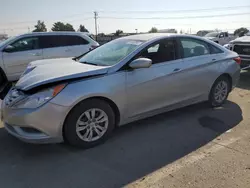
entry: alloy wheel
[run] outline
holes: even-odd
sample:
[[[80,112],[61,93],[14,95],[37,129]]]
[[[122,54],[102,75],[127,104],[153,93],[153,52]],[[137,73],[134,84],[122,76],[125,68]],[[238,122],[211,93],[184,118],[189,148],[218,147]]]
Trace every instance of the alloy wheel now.
[[[76,125],[76,132],[79,138],[84,141],[87,142],[91,142],[95,141],[99,139],[104,135],[108,128],[109,121],[108,119],[108,115],[102,110],[97,108],[93,108],[84,112],[78,119]]]

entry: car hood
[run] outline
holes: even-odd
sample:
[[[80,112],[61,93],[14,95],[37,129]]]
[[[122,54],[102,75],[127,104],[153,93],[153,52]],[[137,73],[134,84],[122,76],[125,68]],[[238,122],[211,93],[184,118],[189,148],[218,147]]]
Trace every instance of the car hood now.
[[[207,39],[212,40],[216,39],[216,37],[204,37]]]
[[[91,76],[100,75],[104,74],[108,72],[109,67],[105,66],[98,66],[85,64],[77,62],[69,58],[63,58],[61,59],[55,59],[41,60],[30,63],[26,70],[19,80],[16,84],[15,88],[20,89],[26,91],[42,85],[60,81],[68,80],[78,78],[82,78]]]
[[[245,43],[250,43],[250,36],[245,36],[237,38],[236,39],[230,42],[231,43],[238,43],[236,42],[242,43],[247,42]]]

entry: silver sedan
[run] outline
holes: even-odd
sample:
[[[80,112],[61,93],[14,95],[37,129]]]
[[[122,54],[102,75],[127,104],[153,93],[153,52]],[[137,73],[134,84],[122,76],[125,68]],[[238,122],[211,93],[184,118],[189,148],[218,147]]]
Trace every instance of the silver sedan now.
[[[213,42],[199,37],[185,35],[155,34],[144,34],[121,38],[110,42],[78,58],[68,59],[41,60],[30,63],[17,84],[9,92],[2,103],[2,117],[6,130],[14,136],[24,141],[32,143],[56,143],[66,141],[70,144],[87,148],[103,142],[109,137],[115,127],[137,120],[171,110],[207,100],[213,108],[222,105],[238,81],[240,73],[240,59],[236,53],[228,50]]]

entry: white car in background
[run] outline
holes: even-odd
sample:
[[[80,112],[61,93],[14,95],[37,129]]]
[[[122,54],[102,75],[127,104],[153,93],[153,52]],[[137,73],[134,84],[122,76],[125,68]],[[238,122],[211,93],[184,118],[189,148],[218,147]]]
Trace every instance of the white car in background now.
[[[207,34],[204,37],[217,43],[221,45],[224,45],[229,43],[230,41],[235,39],[237,37],[235,37],[231,35],[227,32],[211,32]]]
[[[79,32],[41,32],[36,33],[31,33],[22,35],[15,37],[10,38],[0,43],[0,85],[3,85],[4,82],[9,82],[18,80],[21,75],[26,68],[29,63],[36,60],[48,59],[57,58],[62,58],[75,57],[85,53],[99,46],[99,44],[87,35]]]

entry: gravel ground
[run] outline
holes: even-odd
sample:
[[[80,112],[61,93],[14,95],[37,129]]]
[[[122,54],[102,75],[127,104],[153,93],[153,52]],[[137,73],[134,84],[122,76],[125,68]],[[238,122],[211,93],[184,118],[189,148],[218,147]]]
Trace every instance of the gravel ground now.
[[[7,188],[58,188],[82,188],[101,187],[108,188],[125,186],[130,187],[188,187],[192,188],[199,187],[205,188],[210,187],[228,188],[235,187],[246,188],[250,187],[250,127],[250,72],[243,72],[238,87],[231,93],[228,101],[223,107],[214,109],[209,108],[203,103],[163,114],[124,126],[115,131],[111,139],[104,144],[88,150],[79,150],[62,144],[54,145],[34,145],[22,143],[6,133],[4,129],[0,127],[0,187]]]

